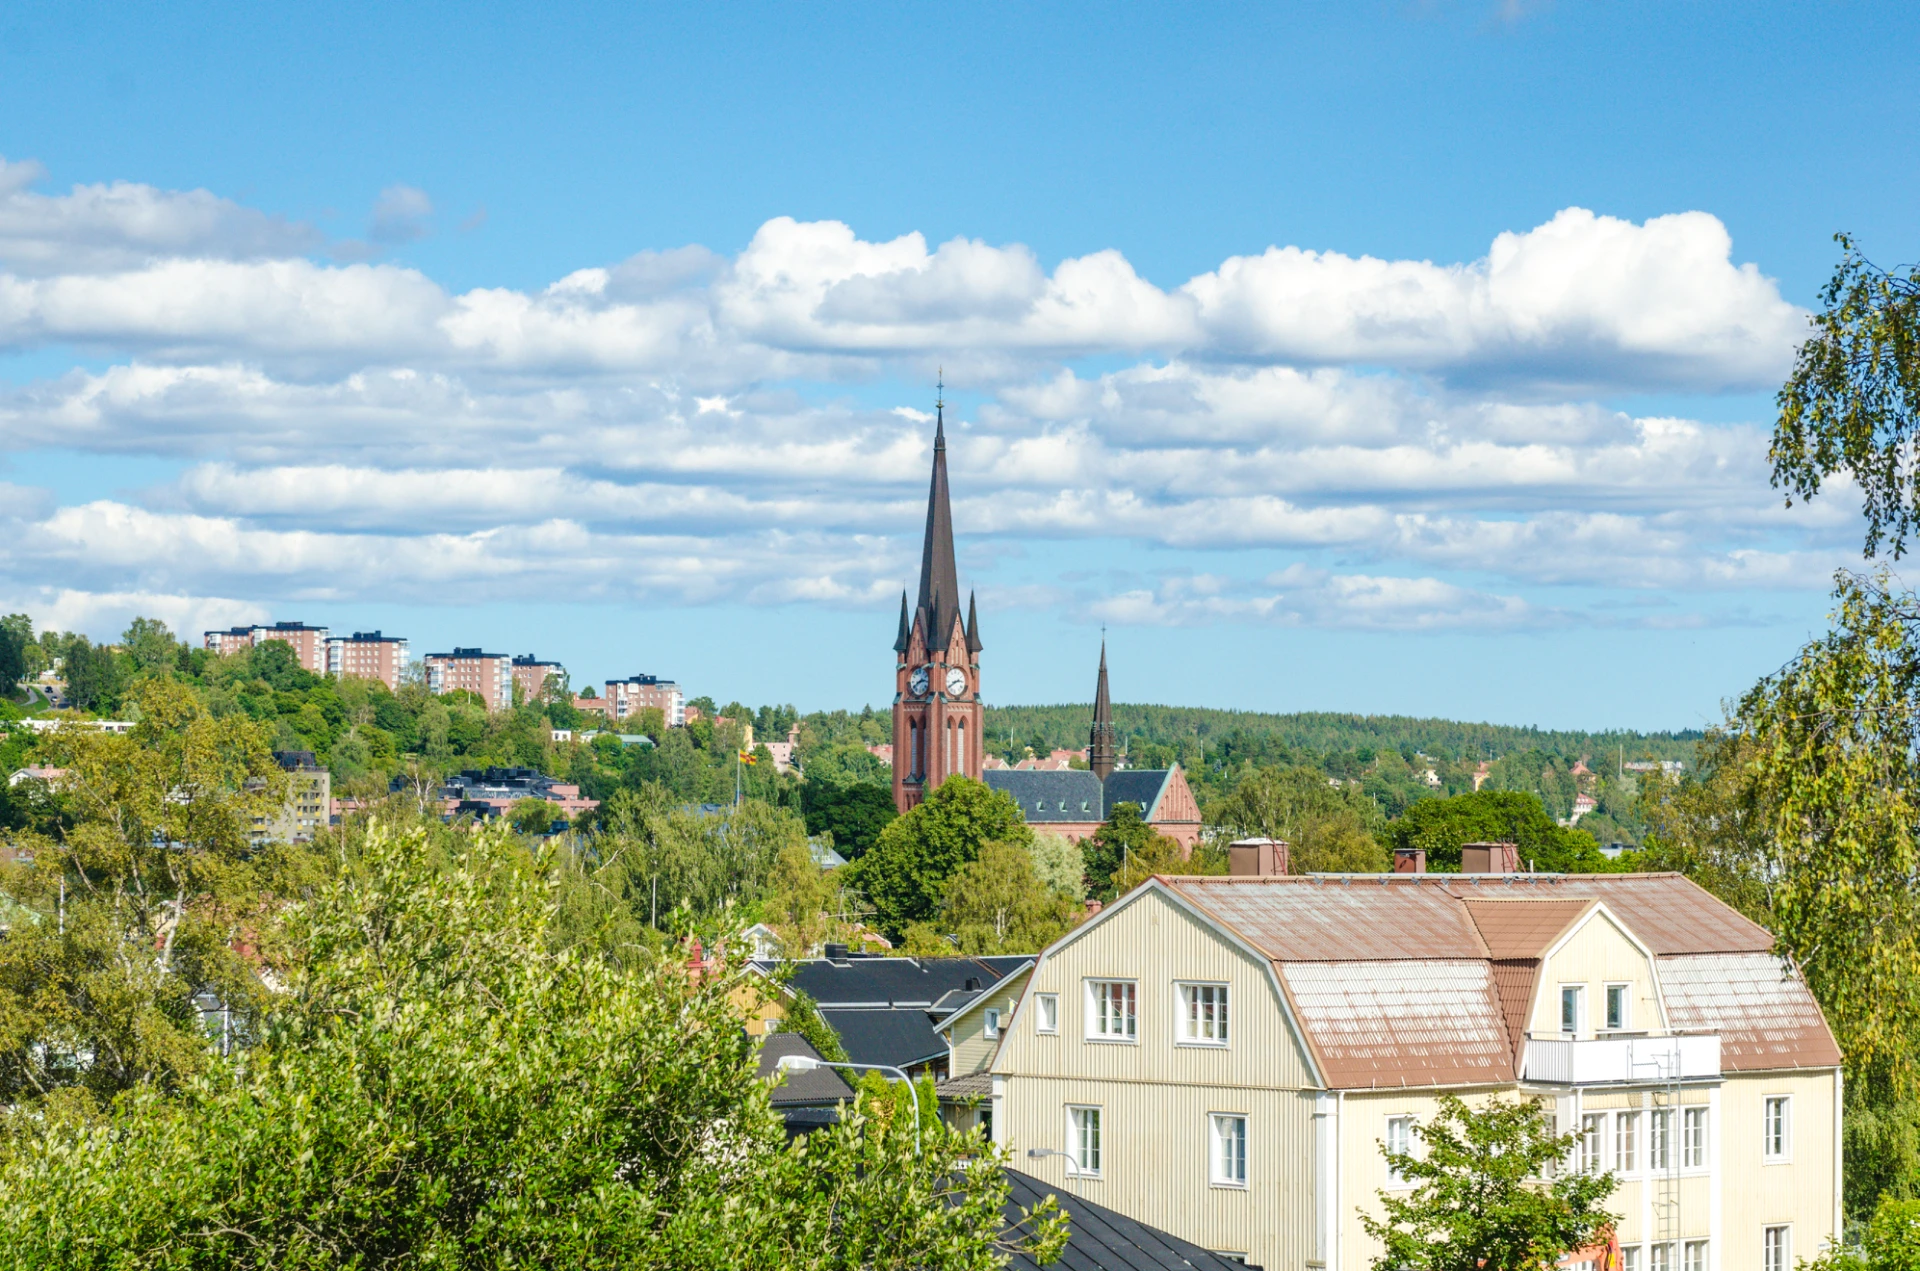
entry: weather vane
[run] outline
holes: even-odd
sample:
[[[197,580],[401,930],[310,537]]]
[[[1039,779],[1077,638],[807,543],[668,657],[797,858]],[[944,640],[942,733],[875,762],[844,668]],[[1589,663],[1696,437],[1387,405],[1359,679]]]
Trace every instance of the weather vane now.
[[[942,366],[938,371],[936,390],[937,388],[936,408],[941,409],[944,405],[943,395],[944,391],[944,371]]]

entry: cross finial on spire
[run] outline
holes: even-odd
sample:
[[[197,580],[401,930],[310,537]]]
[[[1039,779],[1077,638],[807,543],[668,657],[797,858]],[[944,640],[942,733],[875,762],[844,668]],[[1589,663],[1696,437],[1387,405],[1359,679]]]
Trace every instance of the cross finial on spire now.
[[[937,373],[937,383],[936,410],[942,409],[944,405],[943,397],[944,387],[944,371],[942,366]]]

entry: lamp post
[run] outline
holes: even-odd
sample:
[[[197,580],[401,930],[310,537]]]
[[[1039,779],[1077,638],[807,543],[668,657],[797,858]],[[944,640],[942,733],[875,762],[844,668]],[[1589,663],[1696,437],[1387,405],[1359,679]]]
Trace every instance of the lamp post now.
[[[1059,1149],[1037,1148],[1029,1148],[1026,1153],[1027,1157],[1032,1160],[1041,1160],[1051,1156],[1058,1156],[1067,1160],[1066,1176],[1073,1193],[1078,1196],[1076,1181],[1078,1175],[1074,1168],[1074,1159],[1070,1153]]]
[[[809,1071],[823,1068],[853,1070],[874,1070],[891,1074],[907,1085],[912,1107],[916,1155],[921,1154],[921,1139],[917,1092],[914,1088],[911,1080],[904,1071],[892,1065],[827,1061],[813,1056],[795,1054],[780,1057],[775,1065],[778,1071]]]

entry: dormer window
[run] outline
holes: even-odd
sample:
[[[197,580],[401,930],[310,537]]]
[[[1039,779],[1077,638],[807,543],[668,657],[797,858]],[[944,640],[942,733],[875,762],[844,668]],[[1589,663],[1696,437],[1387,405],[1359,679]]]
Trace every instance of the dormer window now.
[[[1584,985],[1562,985],[1560,992],[1561,1016],[1560,1031],[1570,1036],[1577,1036],[1582,1030],[1584,1023]]]
[[[1630,984],[1608,984],[1605,989],[1606,1013],[1606,1028],[1610,1031],[1622,1031],[1631,1028]]]

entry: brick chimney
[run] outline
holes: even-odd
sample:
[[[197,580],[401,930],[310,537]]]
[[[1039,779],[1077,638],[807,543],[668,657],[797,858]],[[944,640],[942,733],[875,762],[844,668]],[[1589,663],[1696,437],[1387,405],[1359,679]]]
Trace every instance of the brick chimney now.
[[[1235,841],[1229,845],[1230,872],[1232,876],[1260,877],[1283,875],[1289,873],[1289,845],[1284,841],[1267,838],[1252,838]]]
[[[1397,874],[1424,874],[1427,868],[1425,850],[1418,848],[1394,848],[1393,872]]]
[[[1462,844],[1461,872],[1468,874],[1509,874],[1519,872],[1518,844],[1507,842],[1487,843],[1488,842]]]

